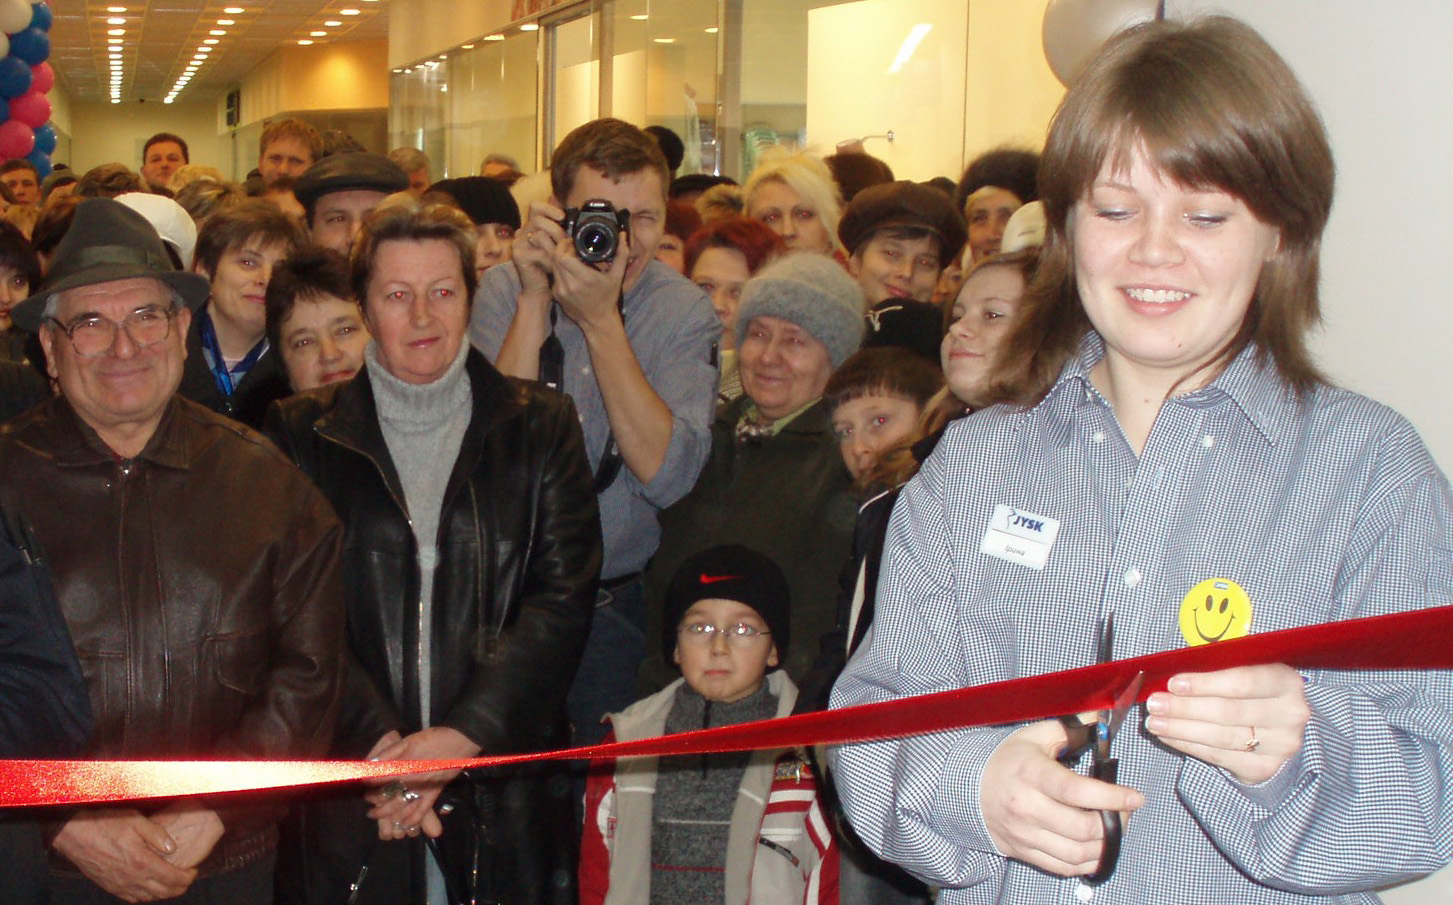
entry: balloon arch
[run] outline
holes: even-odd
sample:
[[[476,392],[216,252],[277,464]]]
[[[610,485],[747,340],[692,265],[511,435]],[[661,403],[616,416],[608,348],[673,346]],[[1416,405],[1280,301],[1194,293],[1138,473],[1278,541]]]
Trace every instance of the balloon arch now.
[[[47,60],[50,54],[49,32],[54,18],[48,3],[23,0],[0,0],[0,66],[0,159],[23,158],[33,163],[42,178],[52,171],[51,155],[56,149],[57,135],[50,121],[52,107],[47,95],[54,83],[55,74]]]

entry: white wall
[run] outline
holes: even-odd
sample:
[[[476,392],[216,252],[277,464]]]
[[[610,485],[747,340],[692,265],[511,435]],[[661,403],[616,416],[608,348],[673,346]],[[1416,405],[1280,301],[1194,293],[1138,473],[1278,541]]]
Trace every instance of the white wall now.
[[[1453,142],[1453,58],[1447,45],[1453,33],[1453,4],[1442,0],[1407,0],[1375,6],[1349,0],[1167,0],[1167,14],[1179,17],[1198,11],[1226,11],[1252,24],[1288,59],[1320,107],[1330,132],[1338,170],[1337,194],[1322,253],[1325,330],[1316,344],[1322,364],[1339,383],[1393,406],[1412,420],[1445,470],[1453,469],[1453,419],[1448,392],[1453,383],[1453,316],[1446,262],[1453,183],[1448,157]]]

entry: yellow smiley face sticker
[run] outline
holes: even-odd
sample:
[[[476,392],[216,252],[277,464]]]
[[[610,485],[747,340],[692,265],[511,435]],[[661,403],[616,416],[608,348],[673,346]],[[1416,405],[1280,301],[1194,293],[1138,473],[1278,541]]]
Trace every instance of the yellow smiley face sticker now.
[[[1186,642],[1192,646],[1242,637],[1248,634],[1252,619],[1252,607],[1249,597],[1243,588],[1234,581],[1224,578],[1211,578],[1197,584],[1184,596],[1179,613],[1179,625]]]

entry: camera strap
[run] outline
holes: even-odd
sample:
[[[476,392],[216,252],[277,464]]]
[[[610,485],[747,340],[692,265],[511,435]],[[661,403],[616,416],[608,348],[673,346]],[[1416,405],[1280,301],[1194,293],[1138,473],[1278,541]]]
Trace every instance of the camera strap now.
[[[564,348],[556,333],[558,318],[558,306],[552,303],[550,311],[550,332],[539,349],[539,381],[554,390],[564,392],[563,384],[565,363]],[[610,487],[619,475],[624,460],[614,437],[613,431],[609,429],[595,474],[592,490],[597,496]],[[623,290],[618,304],[624,323]]]

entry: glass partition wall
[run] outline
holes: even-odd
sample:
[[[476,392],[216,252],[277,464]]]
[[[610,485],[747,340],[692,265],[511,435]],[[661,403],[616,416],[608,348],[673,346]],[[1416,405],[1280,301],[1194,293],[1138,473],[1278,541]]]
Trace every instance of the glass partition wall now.
[[[637,124],[667,126],[680,135],[687,149],[681,172],[717,172],[742,180],[765,145],[784,144],[827,154],[839,149],[861,149],[887,161],[899,178],[923,180],[940,175],[956,178],[969,156],[1006,142],[1036,148],[1062,91],[1044,61],[1038,33],[1046,0],[672,0],[583,0],[533,22],[514,25],[392,74],[390,146],[414,145],[428,152],[440,177],[475,174],[486,153],[507,153],[528,173],[547,165],[549,151],[570,129],[599,116],[614,116]]]

